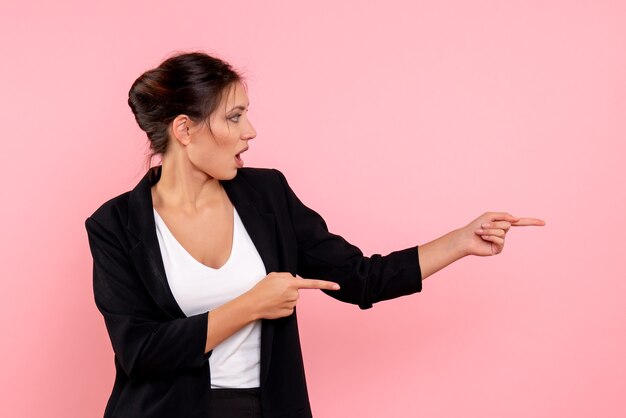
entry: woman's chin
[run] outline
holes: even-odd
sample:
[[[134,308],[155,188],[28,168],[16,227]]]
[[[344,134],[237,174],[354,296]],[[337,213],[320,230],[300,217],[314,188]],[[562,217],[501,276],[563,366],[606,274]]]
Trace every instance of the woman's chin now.
[[[225,175],[223,179],[222,177],[222,180],[231,180],[236,177],[237,173],[238,173],[238,169],[234,169],[230,175]]]

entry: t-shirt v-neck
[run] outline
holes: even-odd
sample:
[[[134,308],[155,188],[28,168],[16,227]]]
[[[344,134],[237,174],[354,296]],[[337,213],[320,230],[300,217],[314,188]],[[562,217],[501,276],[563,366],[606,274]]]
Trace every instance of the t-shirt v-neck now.
[[[169,228],[156,209],[152,208],[155,214],[155,220],[158,219],[161,228],[177,246],[182,254],[184,254],[194,262],[210,270],[218,271],[225,268],[229,264],[233,257],[233,253],[236,247],[236,243],[235,241],[239,232],[238,230],[240,221],[236,208],[233,205],[233,226],[230,255],[224,264],[220,268],[215,268],[208,266],[201,262],[191,255],[174,235]]]

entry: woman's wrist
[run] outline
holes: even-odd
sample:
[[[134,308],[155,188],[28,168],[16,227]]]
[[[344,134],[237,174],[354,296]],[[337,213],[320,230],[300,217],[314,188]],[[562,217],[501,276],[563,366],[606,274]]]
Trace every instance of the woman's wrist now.
[[[455,260],[455,261],[468,255],[469,255],[469,248],[466,238],[465,240],[466,234],[462,227],[452,231],[447,234],[449,240],[448,244],[450,253],[451,253]]]
[[[241,295],[238,299],[240,299],[241,308],[247,318],[249,318],[249,321],[252,322],[262,318],[258,309],[258,305],[252,288],[250,290]]]
[[[450,232],[434,240],[422,245],[418,246],[418,255],[420,262],[420,266],[422,274],[422,280],[433,274],[441,269],[467,255],[467,247],[463,239],[464,234],[461,228]]]

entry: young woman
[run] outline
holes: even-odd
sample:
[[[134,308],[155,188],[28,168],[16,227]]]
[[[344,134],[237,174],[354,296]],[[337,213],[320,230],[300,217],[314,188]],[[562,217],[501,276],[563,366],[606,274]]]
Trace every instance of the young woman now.
[[[505,212],[487,212],[470,223],[431,242],[382,255],[367,256],[343,238],[329,231],[322,217],[299,200],[280,171],[267,168],[244,168],[242,157],[256,133],[247,115],[249,103],[243,78],[227,63],[202,52],[176,55],[141,75],[131,86],[128,102],[140,127],[146,132],[153,155],[161,155],[161,165],[149,168],[136,187],[105,202],[85,221],[93,262],[94,301],[103,315],[115,355],[116,379],[104,416],[117,418],[178,417],[311,417],[296,318],[296,305],[300,289],[320,289],[332,297],[368,309],[376,302],[420,292],[423,279],[466,255],[492,256],[502,251],[506,234],[512,226],[545,225],[540,219],[515,217]]]

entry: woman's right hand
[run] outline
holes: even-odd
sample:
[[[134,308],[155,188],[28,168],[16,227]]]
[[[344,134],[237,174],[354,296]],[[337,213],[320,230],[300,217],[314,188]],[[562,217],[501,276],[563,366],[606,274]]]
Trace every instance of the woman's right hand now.
[[[274,319],[288,316],[292,314],[299,296],[299,289],[314,289],[335,290],[339,290],[339,285],[333,282],[314,279],[305,279],[293,276],[290,272],[271,272],[251,289],[247,292],[254,307],[255,315],[258,319]]]

